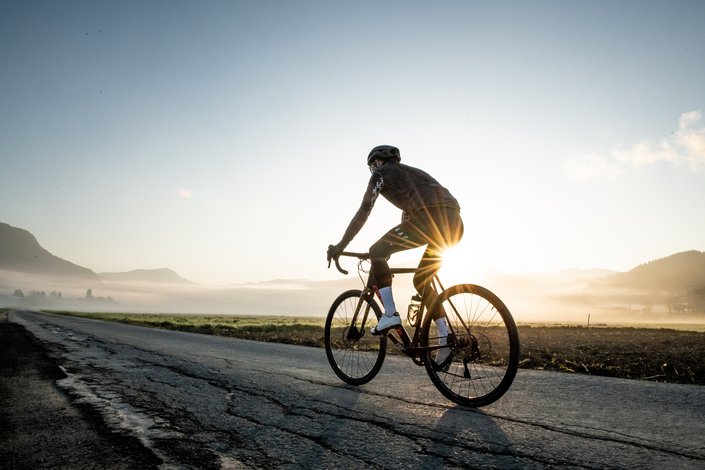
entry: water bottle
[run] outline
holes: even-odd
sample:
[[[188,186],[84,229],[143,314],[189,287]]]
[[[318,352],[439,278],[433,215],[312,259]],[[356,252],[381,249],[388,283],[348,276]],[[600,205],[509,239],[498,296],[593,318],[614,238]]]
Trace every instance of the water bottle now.
[[[419,315],[419,311],[421,304],[421,297],[417,294],[412,297],[409,306],[408,305],[407,319],[409,323],[412,327],[417,327],[420,319],[418,313]]]

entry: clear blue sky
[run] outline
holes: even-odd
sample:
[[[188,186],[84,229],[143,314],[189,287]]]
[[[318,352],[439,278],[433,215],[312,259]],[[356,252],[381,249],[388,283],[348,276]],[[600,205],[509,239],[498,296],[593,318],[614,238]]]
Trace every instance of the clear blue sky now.
[[[467,231],[454,256],[461,266],[516,272],[548,272],[575,267],[626,270],[646,261],[688,249],[705,249],[705,1],[342,2],[322,1],[135,1],[4,1],[0,6],[0,221],[30,230],[51,253],[99,272],[168,267],[193,281],[220,284],[283,278],[330,279],[338,275],[325,269],[325,248],[339,239],[361,200],[368,174],[363,160],[371,147],[383,143],[400,146],[404,161],[431,172],[461,200]],[[368,224],[349,248],[363,250],[398,220],[399,212],[380,200]]]

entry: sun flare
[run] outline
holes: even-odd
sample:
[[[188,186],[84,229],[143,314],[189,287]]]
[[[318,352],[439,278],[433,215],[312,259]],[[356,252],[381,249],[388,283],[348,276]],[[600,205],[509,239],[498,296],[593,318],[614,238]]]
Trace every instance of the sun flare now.
[[[460,245],[446,250],[444,254],[444,261],[443,266],[440,272],[441,279],[447,284],[470,283],[481,283],[488,273],[491,268],[485,256],[492,254],[484,253],[480,250],[475,249],[469,244],[461,244]]]

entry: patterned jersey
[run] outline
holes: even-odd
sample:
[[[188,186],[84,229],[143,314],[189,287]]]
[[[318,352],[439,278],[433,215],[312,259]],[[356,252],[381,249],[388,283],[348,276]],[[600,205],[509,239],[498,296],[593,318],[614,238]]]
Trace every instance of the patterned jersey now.
[[[349,225],[341,242],[342,246],[346,246],[360,230],[369,216],[377,198],[381,195],[395,206],[403,211],[405,217],[412,217],[417,212],[425,208],[436,207],[460,208],[459,204],[449,191],[427,173],[421,170],[404,164],[393,162],[387,162],[373,172],[369,181],[360,207]]]

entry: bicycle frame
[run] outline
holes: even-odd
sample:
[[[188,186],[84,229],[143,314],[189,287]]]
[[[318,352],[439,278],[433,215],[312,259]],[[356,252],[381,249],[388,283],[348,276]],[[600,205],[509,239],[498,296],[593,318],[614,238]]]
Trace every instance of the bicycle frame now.
[[[324,341],[328,360],[336,375],[350,385],[363,385],[372,380],[381,369],[387,349],[387,339],[391,340],[399,351],[410,358],[416,365],[424,366],[432,382],[443,395],[458,404],[476,407],[487,405],[497,400],[509,389],[518,369],[520,345],[516,325],[506,305],[493,293],[480,285],[464,283],[444,288],[436,272],[429,278],[424,295],[412,297],[412,301],[421,300],[417,308],[410,308],[407,322],[415,331],[410,331],[401,323],[378,336],[366,337],[370,327],[378,321],[382,299],[373,275],[365,276],[369,271],[362,262],[369,259],[369,254],[344,252],[339,254],[359,258],[358,271],[364,289],[350,289],[340,294],[333,303],[326,318]],[[447,338],[430,336],[438,324],[437,317],[445,317],[448,330]],[[417,274],[419,268],[391,268],[392,274]],[[339,272],[349,274],[339,266],[337,255],[333,257],[329,246],[329,266],[334,259]]]
[[[393,343],[397,349],[409,357],[418,365],[422,365],[419,355],[425,352],[440,349],[442,345],[428,346],[419,346],[421,331],[425,316],[429,308],[422,299],[419,309],[417,322],[414,328],[413,337],[409,335],[406,329],[402,324],[391,329],[386,335]],[[370,305],[363,301],[376,296],[382,305],[382,299],[376,284],[368,286],[366,282],[358,303],[351,324],[355,325],[363,305]],[[444,290],[439,276],[435,273],[428,287],[434,290],[437,295]],[[358,269],[359,273],[365,272],[361,267],[361,263],[368,259],[368,254],[344,252],[340,255],[355,257],[359,259]],[[390,268],[391,274],[414,274],[418,272],[418,268]],[[364,334],[369,312],[369,307],[364,312],[360,323],[362,332],[357,334]],[[339,271],[346,273],[339,265],[336,258],[336,265]],[[355,334],[352,329],[350,334]],[[391,333],[396,331],[396,336]]]

